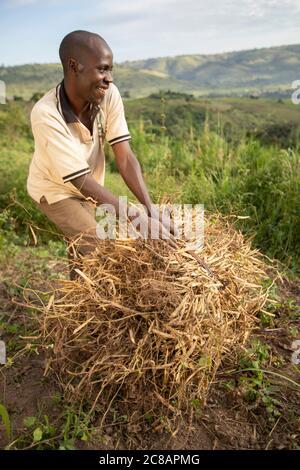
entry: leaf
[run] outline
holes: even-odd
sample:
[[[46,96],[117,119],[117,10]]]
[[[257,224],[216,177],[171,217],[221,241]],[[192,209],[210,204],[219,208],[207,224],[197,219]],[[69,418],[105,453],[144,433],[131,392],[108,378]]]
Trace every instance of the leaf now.
[[[66,450],[73,450],[77,449],[75,447],[74,439],[67,439],[66,441],[65,439],[64,445]]]
[[[207,356],[203,356],[199,358],[198,363],[200,367],[211,367],[212,363],[212,361],[211,357]]]
[[[30,428],[34,426],[36,422],[36,417],[32,416],[28,416],[30,417],[25,417],[23,421],[24,425],[28,428]]]
[[[34,242],[35,247],[36,246],[38,242],[37,243],[37,238],[35,233],[31,225],[29,223],[29,228],[31,232]]]
[[[35,442],[41,441],[41,440],[43,436],[43,430],[42,432],[41,428],[36,428],[33,433],[33,438]]]
[[[47,435],[51,437],[55,435],[56,430],[54,426],[48,426],[47,431]]]
[[[191,402],[191,406],[192,404],[193,408],[197,409],[198,408],[201,406],[201,403],[199,399],[192,399]]]
[[[5,406],[1,404],[0,405],[0,416],[2,419],[5,429],[7,437],[10,438],[11,434],[11,427],[10,418],[7,410]]]

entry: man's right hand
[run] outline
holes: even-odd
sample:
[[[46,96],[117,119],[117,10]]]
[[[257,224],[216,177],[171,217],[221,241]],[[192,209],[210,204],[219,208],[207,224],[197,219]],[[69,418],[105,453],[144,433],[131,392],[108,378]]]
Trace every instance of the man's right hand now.
[[[172,232],[165,227],[158,218],[149,216],[144,212],[136,212],[130,219],[132,223],[134,228],[140,233],[142,238],[156,240],[160,239],[164,241],[174,248],[177,248],[176,240]]]

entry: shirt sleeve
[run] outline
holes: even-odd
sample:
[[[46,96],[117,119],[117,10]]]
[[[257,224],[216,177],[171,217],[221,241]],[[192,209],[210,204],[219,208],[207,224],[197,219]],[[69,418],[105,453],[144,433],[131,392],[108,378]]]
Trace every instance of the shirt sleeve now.
[[[108,104],[107,117],[107,122],[106,139],[110,145],[111,145],[127,140],[131,139],[126,120],[124,110],[122,99],[119,91],[117,87],[112,84],[113,89],[112,90],[111,98]]]
[[[67,129],[60,123],[54,119],[53,122],[38,121],[31,125],[35,141],[40,143],[43,147],[47,156],[50,174],[53,173],[61,177],[64,183],[66,183],[78,177],[91,172],[91,171],[86,160],[82,154],[80,148],[76,143],[70,131]]]

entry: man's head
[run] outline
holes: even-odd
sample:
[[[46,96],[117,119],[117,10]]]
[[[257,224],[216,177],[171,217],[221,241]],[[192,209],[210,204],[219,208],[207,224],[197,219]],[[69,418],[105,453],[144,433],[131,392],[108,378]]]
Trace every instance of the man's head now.
[[[64,80],[70,85],[77,96],[82,100],[99,104],[101,101],[109,84],[113,81],[112,77],[113,55],[111,49],[102,37],[97,34],[79,30],[69,33],[62,41],[59,50],[59,55],[63,66],[64,74]]]

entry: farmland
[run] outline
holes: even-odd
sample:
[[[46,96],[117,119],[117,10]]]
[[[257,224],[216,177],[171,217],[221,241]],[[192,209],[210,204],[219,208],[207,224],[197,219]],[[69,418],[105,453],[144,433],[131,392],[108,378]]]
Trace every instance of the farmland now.
[[[300,235],[299,187],[300,171],[299,108],[287,100],[238,98],[198,98],[180,91],[156,93],[142,99],[125,99],[126,114],[132,136],[132,146],[141,163],[153,199],[156,203],[166,196],[176,203],[203,203],[206,211],[230,216],[234,225],[265,255],[270,267],[270,278],[264,282],[270,287],[271,303],[257,314],[257,326],[246,346],[242,347],[231,363],[224,362],[218,372],[205,405],[197,401],[193,402],[195,421],[191,424],[186,417],[173,441],[171,430],[163,419],[159,431],[153,432],[149,415],[142,423],[123,413],[121,404],[110,411],[109,421],[104,430],[100,428],[100,412],[89,415],[85,406],[66,403],[56,383],[43,375],[43,355],[40,351],[34,309],[26,306],[26,298],[31,301],[37,291],[46,305],[53,286],[68,275],[64,244],[56,230],[35,208],[26,193],[26,176],[33,149],[33,142],[29,125],[29,115],[33,102],[19,100],[10,102],[0,108],[0,208],[1,309],[0,314],[1,336],[7,343],[8,365],[2,369],[1,400],[8,412],[11,430],[7,421],[1,427],[1,446],[8,448],[60,449],[83,448],[155,448],[162,444],[164,448],[275,449],[280,448],[299,449],[299,366],[291,363],[292,342],[300,338],[299,323],[300,284],[299,279]],[[107,166],[106,186],[116,194],[131,196],[118,175],[111,150],[106,148]],[[275,268],[282,274],[273,284]],[[190,425],[194,432],[186,433]]]

